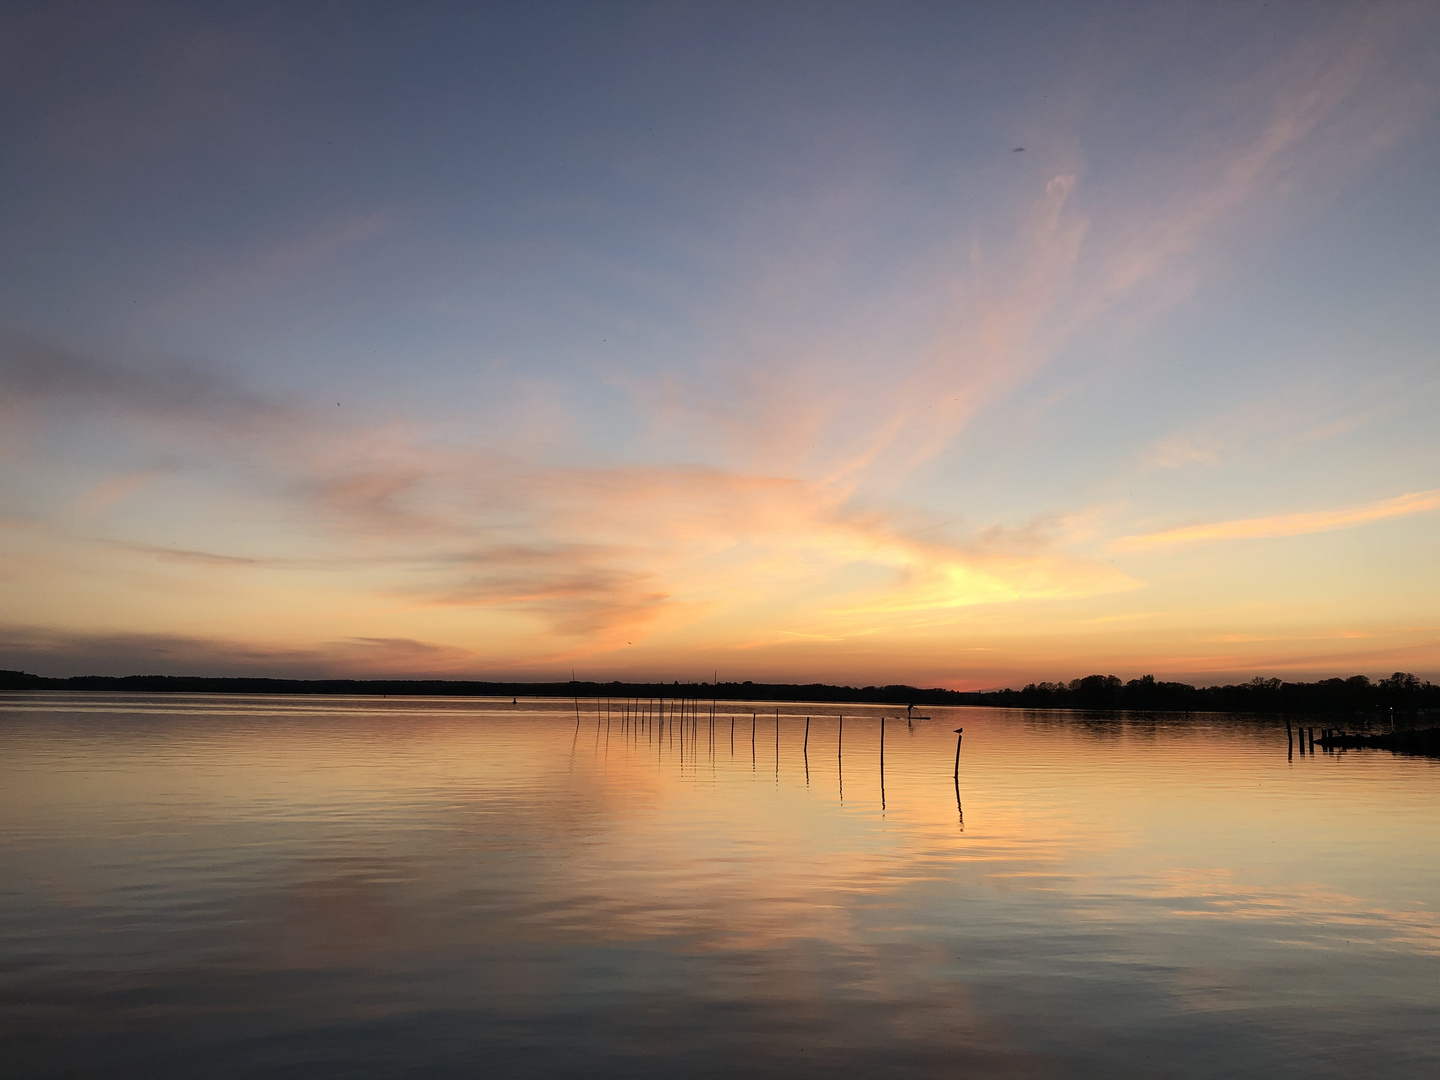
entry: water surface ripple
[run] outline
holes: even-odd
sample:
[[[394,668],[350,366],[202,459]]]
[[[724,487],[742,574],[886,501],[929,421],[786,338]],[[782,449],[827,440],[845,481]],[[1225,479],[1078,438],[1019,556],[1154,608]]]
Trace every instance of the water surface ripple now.
[[[894,709],[724,704],[636,717],[634,703],[498,700],[0,694],[0,1026],[9,1076],[847,1075],[1017,1077],[1411,1077],[1440,1075],[1440,798],[1440,763],[1371,751],[1288,755],[1283,723],[1272,719],[929,709],[932,719],[908,724]],[[956,727],[964,727],[959,785],[952,778]]]

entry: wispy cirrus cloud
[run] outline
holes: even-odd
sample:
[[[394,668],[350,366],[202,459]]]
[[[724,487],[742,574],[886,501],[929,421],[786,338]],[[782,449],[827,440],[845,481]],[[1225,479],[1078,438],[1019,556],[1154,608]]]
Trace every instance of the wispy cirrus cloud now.
[[[232,450],[298,426],[301,414],[294,406],[250,390],[230,378],[195,364],[169,358],[150,358],[141,362],[121,362],[27,337],[0,332],[0,414],[19,430],[33,432],[37,418],[50,422],[76,416],[110,419],[131,427],[138,419],[162,425],[156,436],[207,434],[216,451],[228,446]]]
[[[404,638],[354,637],[320,642],[308,647],[295,647],[237,637],[135,632],[88,632],[39,626],[0,624],[0,667],[29,670],[42,674],[69,675],[78,671],[102,675],[173,674],[249,675],[304,678],[326,673],[365,677],[424,674],[444,677],[474,671],[478,658],[468,650],[449,645]]]
[[[173,318],[220,302],[232,302],[250,294],[289,286],[298,277],[322,267],[339,256],[381,235],[393,227],[394,220],[385,213],[371,213],[336,218],[299,231],[285,240],[236,260],[233,256],[222,265],[200,272],[198,279],[160,304],[160,314]]]
[[[1416,382],[1377,377],[1358,401],[1355,389],[1333,385],[1334,380],[1315,375],[1308,387],[1289,386],[1190,424],[1153,442],[1143,453],[1143,465],[1156,469],[1179,469],[1196,466],[1213,467],[1251,455],[1272,455],[1310,449],[1321,443],[1341,438],[1398,411],[1415,396]]]
[[[777,249],[757,277],[765,282],[764,296],[738,298],[730,321],[745,327],[714,366],[648,380],[619,377],[658,423],[718,452],[744,470],[757,466],[826,482],[852,493],[893,486],[943,452],[982,410],[995,407],[1084,339],[1131,334],[1191,294],[1220,261],[1223,241],[1271,213],[1318,200],[1393,144],[1432,106],[1405,77],[1387,68],[1387,48],[1406,20],[1384,11],[1299,43],[1272,62],[1201,91],[1168,135],[1165,154],[1137,155],[1126,172],[1089,168],[1080,149],[1051,151],[1044,173],[1018,173],[1008,213],[986,222],[938,229],[877,292],[829,311],[823,326],[794,317],[841,275],[831,260],[817,266],[804,246],[787,263]],[[1164,464],[1215,460],[1233,440],[1233,433],[1219,429],[1155,448]],[[1074,146],[1037,119],[1035,141]],[[851,214],[874,211],[860,199]]]
[[[1440,489],[1431,489],[1367,503],[1340,508],[1207,523],[1119,538],[1114,545],[1119,550],[1141,550],[1210,541],[1277,538],[1348,529],[1375,522],[1429,512],[1440,508]]]
[[[184,571],[300,575],[361,575],[352,587],[417,609],[466,609],[518,617],[543,627],[563,654],[600,651],[707,619],[761,618],[776,631],[805,632],[812,622],[846,621],[848,635],[890,620],[1025,597],[1089,594],[1130,584],[1118,571],[1053,550],[1054,540],[1038,532],[995,530],[944,539],[951,527],[898,506],[855,507],[844,484],[691,465],[542,466],[499,450],[434,442],[423,426],[399,418],[379,425],[248,393],[215,374],[192,375],[175,363],[153,372],[31,346],[1,370],[37,415],[96,415],[184,465],[191,482],[219,468],[289,520],[287,535],[261,552],[111,537],[109,551]],[[99,484],[111,506],[133,491],[126,474]],[[60,373],[35,377],[37,363],[58,356]],[[154,474],[146,494],[164,501],[165,475]],[[46,560],[65,558],[63,546],[50,545]],[[751,627],[724,632],[748,638]]]

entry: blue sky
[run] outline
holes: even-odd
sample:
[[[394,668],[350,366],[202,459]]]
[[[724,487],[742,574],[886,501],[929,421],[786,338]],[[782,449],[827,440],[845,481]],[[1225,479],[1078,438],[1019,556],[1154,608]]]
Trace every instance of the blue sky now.
[[[1437,303],[1440,19],[1428,4],[1310,5],[235,5],[13,5],[5,16],[0,139],[0,520],[0,663],[29,670],[524,675],[687,677],[719,668],[741,677],[991,685],[1112,670],[1211,681],[1259,674],[1440,673]]]

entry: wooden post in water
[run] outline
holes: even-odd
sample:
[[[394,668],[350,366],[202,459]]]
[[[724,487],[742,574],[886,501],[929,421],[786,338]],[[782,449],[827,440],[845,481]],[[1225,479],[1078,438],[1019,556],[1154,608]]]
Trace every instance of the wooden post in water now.
[[[802,747],[802,753],[804,761],[806,783],[809,787],[808,752],[808,732],[810,719],[807,715],[806,722],[804,743]]]
[[[961,747],[961,742],[963,738],[963,728],[959,729],[955,729],[957,736],[957,741],[954,766],[954,778],[958,786],[958,769]],[[957,804],[958,802],[958,787],[957,789]]]
[[[886,808],[885,769],[884,748],[886,717],[882,715],[881,720],[880,737],[879,770],[880,789],[882,808],[882,813]]]

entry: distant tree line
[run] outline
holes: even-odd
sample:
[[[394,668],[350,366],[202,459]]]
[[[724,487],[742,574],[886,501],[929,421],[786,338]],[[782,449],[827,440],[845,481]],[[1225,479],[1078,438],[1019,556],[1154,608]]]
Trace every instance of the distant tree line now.
[[[54,678],[0,669],[0,691],[49,690],[163,693],[492,696],[598,699],[657,698],[729,701],[809,702],[908,705],[979,705],[1014,708],[1295,713],[1366,713],[1440,711],[1440,686],[1400,671],[1375,683],[1363,675],[1305,683],[1258,677],[1241,684],[1201,687],[1144,677],[1124,682],[1114,675],[1092,675],[1070,681],[1032,683],[1019,690],[969,692],[895,684],[860,688],[817,683],[803,684],[740,682],[504,682],[461,680],[311,680],[145,675]]]
[[[1294,713],[1340,712],[1344,713],[1409,712],[1440,709],[1440,686],[1402,672],[1374,682],[1364,675],[1307,682],[1284,682],[1277,678],[1257,677],[1245,683],[1200,687],[1178,682],[1158,681],[1150,675],[1124,682],[1114,675],[1093,675],[1063,683],[1030,683],[1020,690],[1009,689],[977,695],[983,704],[1005,707]]]
[[[16,671],[0,671],[0,690],[52,690],[163,693],[215,693],[260,694],[494,696],[598,699],[653,698],[732,701],[807,701],[833,703],[916,704],[969,704],[974,695],[943,689],[922,689],[904,685],[855,687],[824,684],[782,684],[745,682],[623,682],[619,681],[509,682],[462,680],[365,680],[343,679],[305,680],[246,677],[213,677],[152,675],[49,678]]]
[[[968,695],[951,690],[922,690],[902,684],[883,687],[839,687],[822,683],[624,683],[618,680],[606,683],[582,680],[563,683],[498,683],[470,680],[379,678],[217,678],[204,675],[74,675],[70,678],[49,678],[20,671],[0,671],[0,690],[80,690],[151,694],[363,694],[367,696],[539,697],[614,698],[684,698],[707,701],[826,701],[880,704],[968,704]]]

